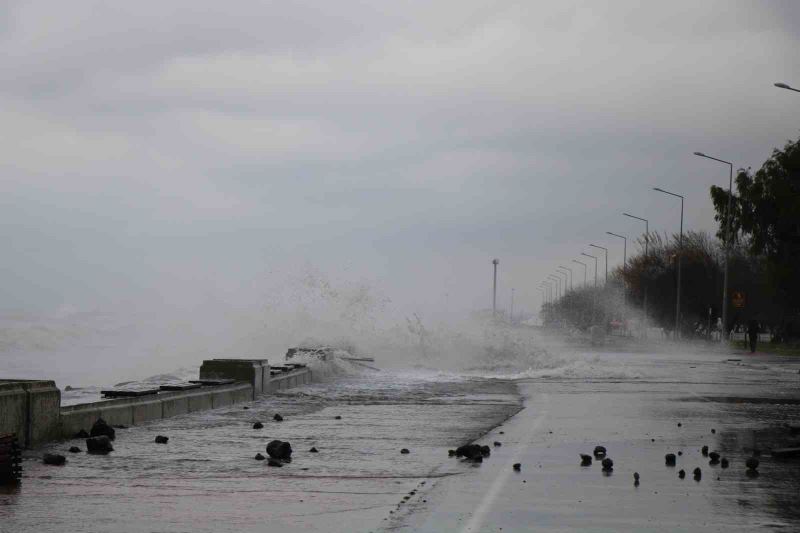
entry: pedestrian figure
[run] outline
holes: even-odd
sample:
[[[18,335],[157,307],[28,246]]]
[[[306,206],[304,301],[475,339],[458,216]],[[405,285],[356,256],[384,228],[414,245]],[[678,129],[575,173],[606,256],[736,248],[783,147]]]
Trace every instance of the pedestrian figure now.
[[[755,319],[751,319],[748,323],[747,332],[751,354],[755,352],[758,338],[759,330],[759,324]]]

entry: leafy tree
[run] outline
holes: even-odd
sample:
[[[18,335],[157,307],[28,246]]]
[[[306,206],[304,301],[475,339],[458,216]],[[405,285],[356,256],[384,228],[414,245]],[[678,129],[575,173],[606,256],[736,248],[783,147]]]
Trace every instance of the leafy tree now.
[[[736,193],[734,197],[731,222],[733,231],[742,237],[750,254],[754,256],[763,256],[766,262],[764,270],[774,296],[787,312],[800,311],[800,277],[797,272],[797,266],[800,259],[800,140],[786,144],[782,150],[776,150],[756,173],[740,170],[736,178]],[[716,218],[720,223],[720,232],[724,232],[725,215],[727,203],[727,191],[718,187],[712,187],[711,193],[716,213]]]

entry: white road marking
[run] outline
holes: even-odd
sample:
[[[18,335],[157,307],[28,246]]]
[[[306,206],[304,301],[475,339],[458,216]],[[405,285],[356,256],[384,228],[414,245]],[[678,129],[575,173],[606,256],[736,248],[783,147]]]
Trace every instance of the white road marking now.
[[[490,488],[468,522],[462,530],[462,533],[472,532],[476,531],[482,526],[487,514],[502,490],[512,472],[513,463],[519,462],[519,458],[527,447],[534,433],[541,425],[547,416],[547,405],[549,401],[549,395],[540,393],[536,401],[528,401],[529,408],[538,408],[539,414],[529,427],[527,432],[521,437],[515,451],[494,480]]]

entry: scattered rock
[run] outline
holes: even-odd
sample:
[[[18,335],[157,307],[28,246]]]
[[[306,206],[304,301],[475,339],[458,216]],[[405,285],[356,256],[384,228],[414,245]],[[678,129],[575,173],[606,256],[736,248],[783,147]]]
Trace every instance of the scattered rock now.
[[[484,457],[489,457],[491,454],[491,450],[488,445],[485,445],[481,446],[481,455]]]
[[[502,446],[502,443],[497,441],[494,441],[493,445],[494,447],[498,447]]]
[[[458,447],[456,450],[456,457],[464,457],[468,459],[474,459],[477,457],[482,457],[483,454],[481,446],[476,444],[468,444]]]
[[[748,470],[757,470],[759,466],[760,462],[757,458],[753,457],[749,457],[746,461],[745,465]]]
[[[78,439],[85,439],[90,437],[90,435],[83,429],[82,429],[76,433],[73,437],[73,438]]]
[[[613,461],[609,458],[604,458],[602,461],[602,470],[606,472],[609,472],[613,470],[613,465],[614,465]]]
[[[677,427],[682,427],[682,423],[680,422],[678,422],[677,425]]]
[[[716,433],[716,429],[712,428],[711,431],[712,434],[715,434]]]
[[[341,415],[336,415],[335,418],[336,420],[340,420],[342,419]]]
[[[678,475],[680,479],[684,479],[686,474],[686,473],[682,468],[680,471],[679,469]]]
[[[668,466],[675,466],[676,464],[676,455],[672,453],[669,453],[665,455],[665,464]]]
[[[261,453],[257,453],[254,458],[256,460],[261,461],[265,459],[265,458]]]
[[[249,407],[247,406],[243,406],[243,410],[249,410]]]
[[[66,464],[66,457],[62,455],[58,454],[54,454],[46,453],[43,457],[43,463],[47,465],[51,465],[60,466]]]
[[[633,476],[634,478],[634,484],[635,486],[639,486],[640,482],[640,476],[638,472],[634,472]]]
[[[682,451],[678,451],[677,454],[678,456],[682,456],[683,455]]]
[[[720,466],[724,469],[729,467],[729,461],[728,459],[723,457],[721,460],[721,462]]]
[[[450,457],[452,457],[456,456],[456,451],[452,449],[448,450],[448,456]]]
[[[499,431],[499,434],[504,434],[504,431]]]
[[[157,435],[159,436],[156,436],[154,442],[160,444],[167,444],[169,440],[169,437],[161,435]]]
[[[99,435],[101,436],[91,437],[86,440],[87,452],[91,454],[106,454],[114,450],[110,439],[107,435]]]
[[[704,457],[707,456],[708,456],[709,450],[708,446],[707,445],[703,445],[701,449],[701,452]]]
[[[696,467],[693,471],[693,476],[696,481],[698,481],[700,480],[702,476],[702,472],[700,468],[698,467]]]
[[[599,445],[594,448],[593,454],[595,458],[601,458],[606,456],[607,452],[606,448],[603,446],[599,446]]]
[[[75,446],[71,446],[68,451],[71,453],[79,453],[82,451],[79,447]]]
[[[513,470],[518,472],[521,471],[521,463],[515,463],[513,466]]]
[[[309,451],[309,453],[318,453],[318,450],[314,447],[312,447]]]
[[[255,422],[252,427],[254,429],[261,429],[264,427],[262,422]]]
[[[291,460],[292,449],[289,442],[277,440],[274,440],[267,444],[266,451],[270,457],[281,460]]]
[[[720,456],[721,455],[717,452],[713,451],[709,453],[710,462],[709,460],[709,465],[714,465],[719,464]]]
[[[115,430],[109,425],[101,418],[98,418],[92,427],[90,433],[90,437],[106,436],[111,441],[115,440]]]
[[[655,442],[655,438],[651,438],[651,442]]]
[[[282,461],[270,457],[267,462],[268,466],[273,467],[282,467],[283,465]]]
[[[591,466],[592,464],[592,457],[589,455],[584,454],[580,454],[581,460],[581,466]]]
[[[284,420],[282,416],[280,414],[276,413],[273,418],[274,421],[279,422],[283,421]]]
[[[401,454],[408,454],[411,452],[406,448],[402,448],[400,451]]]

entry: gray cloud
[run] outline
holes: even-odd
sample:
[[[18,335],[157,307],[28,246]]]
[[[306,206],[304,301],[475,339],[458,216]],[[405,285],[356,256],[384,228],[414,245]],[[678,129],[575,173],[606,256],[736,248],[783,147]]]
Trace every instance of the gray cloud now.
[[[430,304],[447,291],[449,307],[470,308],[488,303],[491,256],[502,257],[502,288],[516,286],[521,307],[538,306],[538,280],[610,229],[635,234],[641,229],[619,215],[625,209],[648,215],[659,232],[676,229],[678,207],[649,191],[655,184],[687,194],[687,227],[714,230],[707,188],[725,181],[725,169],[690,156],[695,149],[733,159],[738,166],[758,166],[774,147],[797,135],[797,98],[771,87],[772,81],[800,82],[796,55],[800,9],[792,2],[534,2],[420,1],[397,3],[347,2],[236,2],[107,3],[103,2],[9,2],[0,14],[0,196],[0,236],[10,249],[0,287],[6,306],[98,305],[208,283],[234,287],[262,280],[270,268],[289,270],[305,263],[372,279],[401,307]]]

